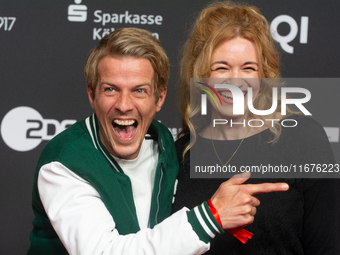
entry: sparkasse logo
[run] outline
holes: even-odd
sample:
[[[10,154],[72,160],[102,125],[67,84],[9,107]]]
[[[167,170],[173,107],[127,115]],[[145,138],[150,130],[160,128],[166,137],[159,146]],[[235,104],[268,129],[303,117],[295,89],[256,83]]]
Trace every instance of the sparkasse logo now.
[[[71,22],[85,22],[87,19],[87,6],[85,5],[80,5],[82,1],[80,0],[75,0],[75,4],[69,5],[68,10],[68,20]]]

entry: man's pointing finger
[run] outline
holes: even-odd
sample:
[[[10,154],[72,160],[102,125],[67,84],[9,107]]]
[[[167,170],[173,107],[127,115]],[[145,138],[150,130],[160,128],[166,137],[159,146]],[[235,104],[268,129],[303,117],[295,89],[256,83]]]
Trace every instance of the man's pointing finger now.
[[[244,185],[244,189],[251,195],[258,194],[274,192],[286,191],[289,189],[289,185],[286,183],[264,183],[262,184],[252,184]]]

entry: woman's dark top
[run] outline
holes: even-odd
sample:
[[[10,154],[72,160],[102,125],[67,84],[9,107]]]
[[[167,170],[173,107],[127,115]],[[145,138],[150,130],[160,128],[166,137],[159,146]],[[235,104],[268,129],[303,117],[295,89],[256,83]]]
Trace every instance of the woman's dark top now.
[[[279,178],[262,179],[252,178],[245,183],[284,182],[289,183],[290,189],[286,192],[278,192],[255,195],[260,199],[261,203],[257,210],[254,222],[244,228],[255,235],[244,245],[228,232],[216,236],[211,242],[211,250],[205,254],[228,254],[232,255],[259,254],[322,254],[339,255],[340,226],[339,222],[340,214],[340,184],[339,179],[333,178]],[[229,164],[238,167],[265,164],[279,165],[323,163],[335,164],[334,157],[326,135],[321,125],[314,120],[304,116],[292,116],[298,121],[298,126],[291,128],[283,128],[279,141],[275,143],[268,143],[272,136],[268,129],[256,135],[245,139]],[[211,198],[221,183],[228,179],[206,178],[207,174],[203,174],[204,178],[190,179],[190,151],[186,154],[183,161],[182,152],[190,139],[190,135],[185,135],[176,141],[177,154],[180,164],[177,191],[173,208],[173,212],[185,207],[191,208]],[[201,163],[206,161],[208,165],[220,164],[213,148],[211,140],[198,136],[197,141],[191,150],[195,150],[195,160],[200,157]],[[241,140],[221,141],[214,140],[215,147],[223,163],[227,162],[239,144]]]

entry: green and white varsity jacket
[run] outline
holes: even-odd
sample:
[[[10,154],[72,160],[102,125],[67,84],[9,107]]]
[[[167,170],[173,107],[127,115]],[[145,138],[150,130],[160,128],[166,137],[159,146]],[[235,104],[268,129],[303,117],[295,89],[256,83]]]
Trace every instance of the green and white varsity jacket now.
[[[33,223],[34,227],[30,235],[31,246],[27,254],[92,254],[201,254],[209,249],[209,240],[214,237],[216,233],[223,231],[212,215],[206,203],[198,206],[191,210],[184,208],[170,217],[175,182],[178,171],[178,164],[172,137],[166,127],[156,121],[152,122],[148,132],[158,143],[159,153],[150,210],[150,228],[140,230],[139,226],[132,191],[131,182],[129,178],[102,144],[99,135],[96,117],[94,114],[85,120],[78,122],[51,140],[44,148],[39,159],[35,174],[32,205],[35,216]],[[54,174],[53,189],[43,203],[39,194],[38,177],[41,169],[49,170]]]

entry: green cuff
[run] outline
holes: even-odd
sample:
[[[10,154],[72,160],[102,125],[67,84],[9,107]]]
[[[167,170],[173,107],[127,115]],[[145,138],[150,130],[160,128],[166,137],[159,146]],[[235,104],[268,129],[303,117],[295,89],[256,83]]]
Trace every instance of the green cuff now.
[[[188,220],[191,225],[201,241],[208,243],[212,237],[213,239],[217,233],[224,233],[224,231],[212,214],[206,201],[204,203],[198,206],[187,212]]]

